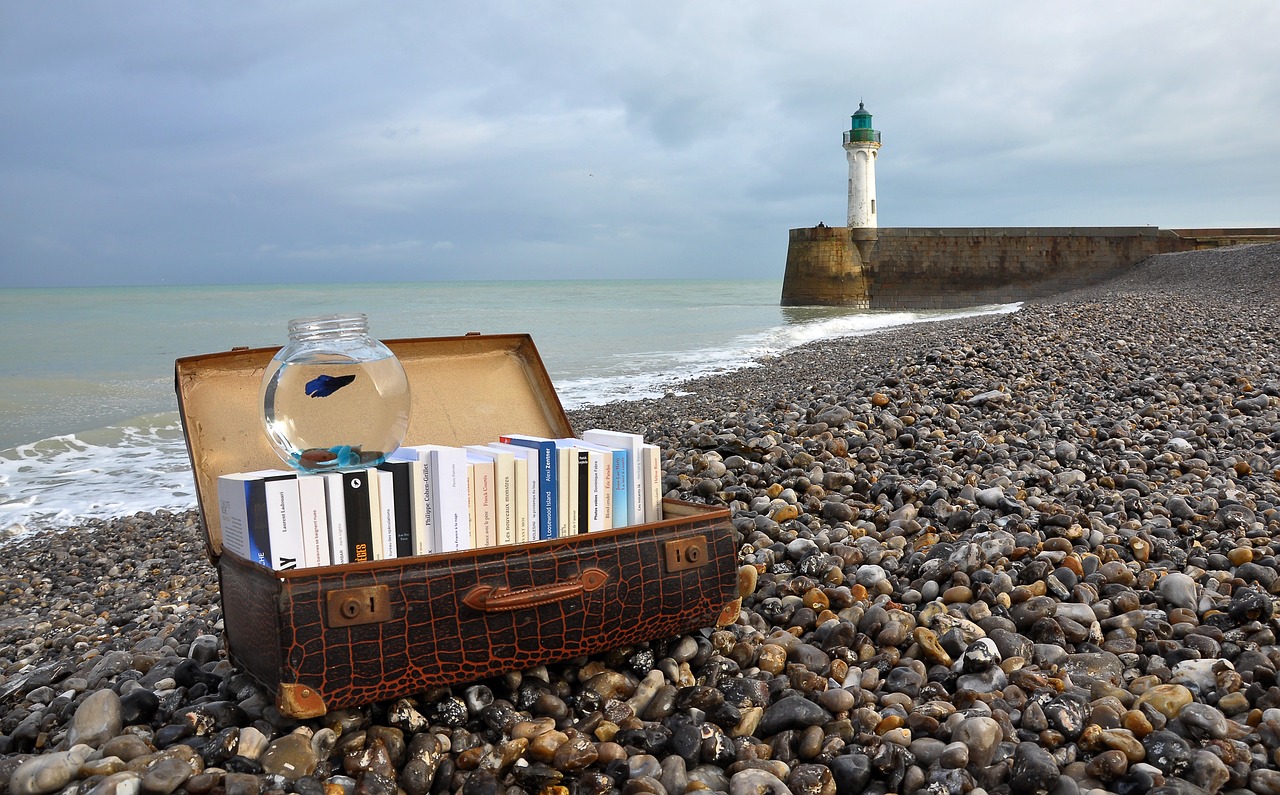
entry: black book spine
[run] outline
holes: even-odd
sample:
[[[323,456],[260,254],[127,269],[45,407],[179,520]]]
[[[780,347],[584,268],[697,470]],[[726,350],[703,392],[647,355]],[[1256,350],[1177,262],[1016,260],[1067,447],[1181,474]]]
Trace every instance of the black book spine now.
[[[412,470],[410,462],[391,462],[382,464],[379,468],[392,474],[394,500],[396,552],[396,557],[411,557],[414,553],[412,539],[413,511],[412,502]]]
[[[251,552],[255,557],[254,562],[270,568],[271,564],[269,522],[268,514],[269,510],[265,493],[265,479],[247,481],[249,528]]]
[[[343,485],[347,525],[349,557],[349,562],[366,562],[370,560],[373,547],[373,536],[374,528],[372,524],[369,490],[372,486],[368,471],[343,472]]]
[[[578,533],[585,533],[589,531],[590,523],[591,485],[589,451],[579,450],[577,454],[578,502]]]

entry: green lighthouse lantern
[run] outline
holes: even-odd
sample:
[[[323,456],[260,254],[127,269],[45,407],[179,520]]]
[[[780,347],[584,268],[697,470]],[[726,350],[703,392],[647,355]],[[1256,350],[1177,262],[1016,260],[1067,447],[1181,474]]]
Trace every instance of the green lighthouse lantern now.
[[[851,116],[851,128],[844,135],[844,143],[880,143],[880,133],[872,128],[872,114],[866,110],[864,104],[860,101],[858,110]]]

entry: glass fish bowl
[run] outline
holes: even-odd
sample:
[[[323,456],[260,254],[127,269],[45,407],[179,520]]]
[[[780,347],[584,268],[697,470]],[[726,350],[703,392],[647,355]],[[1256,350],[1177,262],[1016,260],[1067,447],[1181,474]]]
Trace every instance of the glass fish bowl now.
[[[403,367],[388,347],[369,336],[366,315],[353,313],[299,318],[288,321],[289,343],[274,356],[264,374],[260,391],[263,427],[272,445],[284,461],[297,470],[310,473],[348,470],[378,465],[403,442],[408,426],[411,393]]]

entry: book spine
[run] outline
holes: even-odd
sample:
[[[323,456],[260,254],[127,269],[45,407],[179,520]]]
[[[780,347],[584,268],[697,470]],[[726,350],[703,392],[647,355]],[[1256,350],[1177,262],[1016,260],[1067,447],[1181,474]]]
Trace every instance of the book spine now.
[[[577,482],[577,473],[576,460],[570,454],[570,448],[559,448],[557,454],[559,475],[558,488],[558,499],[560,515],[557,527],[556,538],[567,537],[577,532],[578,521]]]
[[[422,522],[422,531],[420,536],[415,539],[415,555],[431,554],[439,550],[439,530],[433,471],[430,454],[423,456],[421,460]]]
[[[421,508],[415,509],[414,494],[419,491],[420,477],[416,477],[416,462],[408,461],[394,461],[381,464],[377,469],[391,475],[392,483],[391,507],[393,524],[393,530],[389,549],[394,551],[394,557],[408,557],[415,554],[413,541],[415,517],[415,512],[420,514]],[[389,509],[384,499],[383,511],[384,515]]]
[[[531,448],[538,451],[539,471],[539,537],[544,540],[556,537],[559,520],[558,482],[559,480],[557,447],[551,440],[536,440],[512,436],[500,436],[500,442]]]
[[[494,469],[492,461],[480,462],[468,462],[467,468],[470,483],[473,511],[473,543],[476,548],[497,546],[497,522],[495,514]]]
[[[250,543],[250,560],[271,569],[270,531],[268,521],[269,510],[266,492],[266,478],[251,481],[247,484],[248,498],[248,527]]]
[[[271,550],[270,559],[272,569],[280,571],[295,569],[305,561],[301,510],[296,477],[267,480],[264,491],[268,508],[268,523]]]
[[[536,540],[536,533],[531,524],[531,517],[536,516],[536,486],[531,496],[529,485],[532,481],[529,476],[527,459],[520,455],[513,455],[513,469],[512,488],[515,543],[524,543]],[[534,502],[529,502],[532,495]]]
[[[495,470],[495,489],[496,505],[495,510],[497,522],[497,544],[510,545],[516,543],[516,519],[515,468],[514,456],[508,453],[502,453],[494,456]]]
[[[219,507],[219,518],[221,529],[223,551],[245,560],[253,560],[249,532],[249,484],[244,480],[225,476],[219,478],[218,485]]]
[[[310,567],[331,565],[330,542],[330,526],[328,511],[325,478],[320,475],[304,475],[297,478],[300,508],[302,516],[305,566]]]
[[[642,449],[643,458],[646,472],[644,487],[645,499],[645,523],[661,521],[663,517],[661,500],[663,492],[663,475],[661,467],[661,450],[657,445],[645,444]]]
[[[398,518],[395,477],[391,472],[379,470],[371,470],[371,474],[377,477],[379,506],[378,516],[380,532],[375,539],[376,560],[396,559],[398,551]]]
[[[612,455],[612,527],[616,528],[625,527],[631,523],[628,505],[628,460],[627,451],[614,448]]]
[[[605,530],[612,528],[612,451],[592,451],[594,473],[593,477],[598,483],[598,500],[600,505],[598,526],[592,529]]]
[[[575,459],[577,471],[577,501],[578,519],[575,533],[585,533],[590,530],[593,517],[597,506],[594,502],[592,492],[592,480],[590,452],[585,450],[575,450],[570,454]]]
[[[457,448],[441,448],[430,452],[433,475],[432,487],[434,492],[438,527],[438,552],[460,551],[472,548],[470,531],[469,490],[464,451]]]
[[[332,564],[339,565],[350,562],[350,551],[347,530],[347,513],[344,496],[343,474],[339,473],[327,473],[323,476],[325,484],[329,521],[329,551]]]
[[[343,496],[346,510],[348,543],[348,562],[363,563],[374,559],[374,526],[371,501],[372,481],[376,482],[376,478],[371,478],[367,469],[342,473],[343,485]]]

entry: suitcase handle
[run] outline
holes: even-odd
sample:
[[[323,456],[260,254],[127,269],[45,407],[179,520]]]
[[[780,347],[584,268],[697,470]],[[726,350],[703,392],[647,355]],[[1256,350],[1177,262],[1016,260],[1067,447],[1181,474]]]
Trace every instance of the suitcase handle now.
[[[464,597],[463,602],[474,609],[482,611],[512,611],[567,599],[599,589],[606,583],[609,577],[605,571],[595,568],[587,568],[577,578],[547,585],[515,590],[505,587],[496,587],[485,585],[476,586]]]

